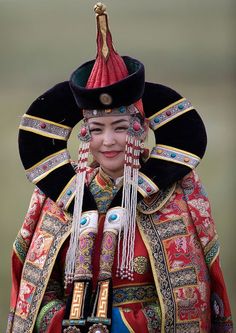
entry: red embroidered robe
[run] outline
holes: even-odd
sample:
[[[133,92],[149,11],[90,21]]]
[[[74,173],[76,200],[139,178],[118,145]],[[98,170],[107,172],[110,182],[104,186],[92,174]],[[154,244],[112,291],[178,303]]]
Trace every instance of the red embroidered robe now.
[[[143,200],[138,206],[135,253],[137,271],[133,283],[129,281],[120,281],[114,277],[114,300],[119,300],[123,298],[123,302],[113,304],[119,308],[123,322],[130,332],[150,332],[205,333],[232,332],[232,326],[230,308],[223,278],[219,263],[219,245],[217,235],[210,211],[210,206],[205,192],[195,172],[191,172],[179,182],[168,189],[153,196],[147,200]],[[61,288],[62,277],[58,278],[58,266],[62,267],[57,257],[63,257],[70,232],[71,218],[37,189],[34,192],[26,218],[14,244],[14,249],[12,259],[12,282],[11,305],[7,333],[33,332],[36,321],[37,331],[52,333],[60,332],[65,302]],[[142,287],[147,286],[151,289],[154,284],[156,290],[151,292]],[[141,301],[133,298],[141,293]],[[128,293],[132,288],[134,292]],[[116,287],[119,293],[115,293]]]

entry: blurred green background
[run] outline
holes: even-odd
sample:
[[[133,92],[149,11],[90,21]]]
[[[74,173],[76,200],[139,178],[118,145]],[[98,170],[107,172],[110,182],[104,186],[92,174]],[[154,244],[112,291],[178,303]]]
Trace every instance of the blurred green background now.
[[[235,8],[230,0],[216,0],[202,1],[180,0],[176,1],[166,0],[125,0],[116,1],[106,0],[108,9],[111,29],[116,47],[120,54],[134,56],[145,64],[147,81],[158,82],[172,87],[191,100],[198,110],[205,122],[208,134],[208,150],[198,170],[211,199],[213,213],[221,242],[221,261],[228,290],[233,313],[236,319],[236,266],[235,245],[236,239],[235,214],[235,177],[234,173],[235,153],[235,69],[234,65],[235,55]],[[10,260],[12,244],[21,225],[28,206],[33,186],[27,181],[18,155],[17,138],[20,118],[34,99],[53,85],[69,78],[71,72],[79,65],[95,56],[95,22],[92,8],[95,2],[82,0],[53,0],[49,1],[23,0],[0,0],[0,100],[1,120],[0,124],[1,144],[1,181],[2,195],[0,244],[1,258],[0,297],[0,332],[5,331],[10,293]],[[70,148],[74,157],[77,143],[75,137],[70,143]]]

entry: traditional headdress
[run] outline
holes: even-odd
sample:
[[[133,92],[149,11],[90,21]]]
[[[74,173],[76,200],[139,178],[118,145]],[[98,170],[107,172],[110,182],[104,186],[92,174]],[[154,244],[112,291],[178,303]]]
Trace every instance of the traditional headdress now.
[[[143,198],[150,196],[180,179],[197,166],[205,151],[206,145],[206,133],[202,120],[190,102],[171,89],[163,85],[145,82],[144,75],[144,66],[140,61],[126,56],[121,58],[113,47],[111,34],[109,29],[105,7],[99,3],[95,8],[97,23],[97,59],[88,62],[79,67],[72,75],[69,81],[60,83],[39,97],[31,106],[23,117],[20,125],[19,142],[20,155],[29,180],[35,184],[62,208],[73,214],[72,233],[68,252],[66,269],[68,281],[73,278],[81,221],[83,212],[91,212],[96,220],[97,207],[91,193],[85,184],[85,176],[89,150],[90,135],[86,120],[92,117],[115,115],[130,115],[130,126],[127,136],[126,144],[123,189],[118,192],[113,201],[108,212],[107,221],[113,213],[113,222],[118,215],[125,219],[123,234],[123,251],[119,274],[132,278],[135,218],[137,202]],[[141,136],[143,132],[142,120],[145,116],[148,120],[149,126],[154,132],[157,144],[152,149],[148,160],[140,166]],[[78,167],[76,172],[71,164],[67,144],[72,129],[83,117],[84,121],[79,134],[81,144],[79,151]]]
[[[144,67],[139,61],[127,57],[123,59],[120,56],[115,50],[112,43],[112,37],[109,29],[105,6],[101,4],[97,4],[95,8],[97,23],[97,56],[95,62],[90,62],[83,65],[76,70],[72,75],[70,81],[71,88],[78,105],[83,110],[84,120],[84,124],[81,128],[79,136],[82,142],[79,153],[80,158],[79,160],[77,178],[77,189],[76,198],[79,198],[74,209],[73,222],[76,233],[71,241],[68,253],[68,263],[72,262],[72,265],[68,265],[68,275],[73,273],[73,260],[76,249],[82,210],[83,188],[86,170],[86,165],[88,158],[90,135],[86,121],[90,118],[115,115],[119,116],[130,115],[130,126],[128,131],[126,140],[123,188],[122,202],[118,204],[123,208],[125,222],[123,224],[124,231],[122,257],[122,262],[118,264],[118,273],[122,276],[132,278],[133,266],[133,255],[136,214],[138,179],[138,175],[141,144],[141,137],[144,131],[140,121],[140,117],[144,118],[143,106],[141,99],[144,89]],[[81,80],[87,74],[85,85]],[[129,89],[129,94],[124,94],[125,89]],[[118,215],[123,214],[121,209]],[[127,67],[131,69],[129,74]],[[134,91],[130,91],[131,86]],[[120,241],[120,236],[118,246]]]

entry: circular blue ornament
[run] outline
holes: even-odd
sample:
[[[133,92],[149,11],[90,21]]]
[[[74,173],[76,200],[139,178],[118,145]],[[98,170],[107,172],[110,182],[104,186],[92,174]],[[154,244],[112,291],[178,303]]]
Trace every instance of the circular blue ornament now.
[[[87,218],[83,217],[80,222],[81,225],[85,225],[87,222]]]
[[[178,107],[181,111],[184,107],[184,105],[183,104],[179,104]]]
[[[72,193],[72,191],[70,190],[69,191],[68,189],[67,194],[69,197]]]
[[[171,157],[174,158],[176,157],[176,154],[175,153],[171,153]]]
[[[161,120],[157,117],[155,117],[154,120],[155,123],[159,123],[160,121]]]
[[[108,219],[109,222],[112,222],[116,220],[118,216],[117,214],[111,214]]]

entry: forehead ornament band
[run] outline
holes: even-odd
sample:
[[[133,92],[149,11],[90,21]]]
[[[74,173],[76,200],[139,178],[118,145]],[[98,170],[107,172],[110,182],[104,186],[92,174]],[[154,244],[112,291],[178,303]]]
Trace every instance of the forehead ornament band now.
[[[99,109],[89,110],[83,110],[83,112],[84,118],[88,119],[90,118],[108,116],[118,116],[131,115],[140,114],[139,110],[132,104],[128,106],[122,106],[118,108],[108,109],[103,109],[97,110]]]

